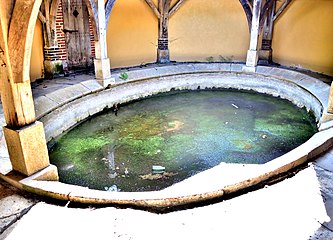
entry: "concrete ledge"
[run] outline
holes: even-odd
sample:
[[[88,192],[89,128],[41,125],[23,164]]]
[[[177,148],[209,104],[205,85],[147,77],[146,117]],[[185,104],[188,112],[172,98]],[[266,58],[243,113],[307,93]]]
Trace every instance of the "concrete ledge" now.
[[[316,97],[293,82],[259,75],[217,71],[219,72],[196,73],[158,77],[145,79],[138,81],[130,81],[126,83],[119,84],[109,89],[84,96],[60,107],[39,119],[44,123],[47,142],[49,141],[88,117],[101,111],[106,108],[110,108],[116,103],[124,103],[156,94],[173,90],[192,90],[210,88],[217,88],[245,90],[250,90],[271,95],[289,100],[299,107],[306,107],[308,111],[312,110],[319,122],[323,108],[321,103]]]
[[[125,192],[111,192],[92,190],[82,187],[70,185],[58,182],[37,181],[30,178],[22,180],[16,185],[23,189],[38,194],[62,200],[92,204],[120,204],[162,208],[182,205],[220,197],[236,192],[266,181],[273,177],[285,172],[309,161],[333,146],[333,128],[316,134],[312,138],[302,145],[288,153],[278,158],[263,165],[251,165],[250,168],[246,168],[247,173],[239,178],[229,178],[229,175],[223,175],[224,172],[228,171],[233,174],[229,169],[238,170],[245,167],[242,164],[236,165],[222,164],[198,174],[186,180],[161,191],[151,192],[135,192],[131,193]],[[210,179],[220,179],[213,182],[214,187],[204,188],[197,188],[197,182],[206,182]]]
[[[86,81],[35,99],[36,110],[40,119],[44,123],[47,140],[52,139],[84,119],[101,111],[105,108],[110,108],[115,103],[122,103],[175,89],[190,89],[219,87],[252,90],[288,99],[300,107],[305,106],[308,110],[312,110],[318,119],[322,119],[323,113],[327,107],[329,92],[329,86],[316,79],[301,73],[279,68],[258,66],[255,73],[242,73],[243,64],[229,63],[190,63],[188,64],[170,65],[142,69],[128,70],[128,79],[124,80],[119,77],[119,73],[113,75],[117,84],[109,89],[104,90],[95,80]],[[181,205],[224,196],[258,184],[305,163],[331,148],[333,144],[333,126],[331,122],[321,122],[321,130],[305,143],[292,151],[263,165],[253,165],[221,164],[163,190],[154,192],[118,192],[114,193],[89,189],[57,182],[35,180],[40,178],[35,176],[23,179],[13,177],[8,171],[8,167],[0,168],[0,178],[21,189],[53,198],[84,203],[105,204],[127,204],[154,207],[167,207]],[[197,187],[199,182],[209,181],[211,183],[210,179],[219,179],[208,186]],[[243,173],[236,177],[230,178],[236,171]],[[7,169],[4,173],[1,169]]]

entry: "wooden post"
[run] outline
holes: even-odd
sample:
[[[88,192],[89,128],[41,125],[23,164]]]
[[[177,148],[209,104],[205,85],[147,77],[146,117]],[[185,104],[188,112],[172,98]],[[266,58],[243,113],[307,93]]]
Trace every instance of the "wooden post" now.
[[[160,63],[166,63],[170,62],[169,42],[168,29],[169,12],[171,1],[172,0],[159,0],[159,10],[160,14],[159,21],[159,32],[158,39],[157,58],[157,62]]]
[[[144,0],[151,9],[158,19],[159,23],[158,28],[159,29],[158,34],[157,60],[158,63],[166,63],[170,62],[169,39],[168,30],[168,26],[169,18],[174,15],[174,13],[178,11],[183,4],[184,4],[186,0],[178,0],[171,8],[171,0],[158,0],[158,8],[157,8],[152,0]]]
[[[59,61],[58,56],[59,48],[58,48],[56,32],[56,15],[59,5],[60,0],[43,0],[42,6],[40,12],[39,10],[38,18],[41,22],[43,27],[44,43],[44,78],[48,79],[52,79],[56,73],[60,73],[59,66],[62,66],[62,61]]]
[[[258,48],[259,50],[259,44],[260,26],[260,22],[261,8],[262,0],[254,0],[253,5],[252,23],[251,26],[250,45],[249,49],[247,53],[246,67],[242,70],[247,71],[254,72],[256,67],[258,63],[259,53]]]
[[[332,82],[330,90],[330,94],[328,104],[327,112],[331,114],[333,114],[333,84]]]
[[[264,23],[263,28],[262,44],[261,49],[259,55],[259,61],[264,64],[270,64],[272,61],[272,39],[273,33],[274,19],[273,21],[275,10],[276,4],[275,0],[267,11],[267,15]]]
[[[97,0],[97,6],[93,0],[87,0],[88,9],[90,14],[90,16],[93,22],[94,33],[95,39],[95,57],[94,61],[95,69],[95,76],[97,81],[105,87],[116,82],[112,77],[111,79],[110,61],[107,55],[106,32],[107,26],[106,24],[108,17],[105,10],[104,4],[104,0]]]
[[[1,28],[0,41],[2,66],[1,71],[1,94],[2,104],[7,125],[4,129],[4,133],[13,170],[29,176],[49,166],[50,165],[43,126],[41,122],[36,122],[34,107],[29,77],[30,58],[34,29],[41,0],[30,0],[20,1],[2,0],[0,3],[0,26]],[[58,175],[54,171],[54,174],[49,175],[47,180],[58,180]],[[12,9],[7,7],[12,5]],[[22,39],[17,39],[18,35]],[[21,61],[25,63],[20,65]]]

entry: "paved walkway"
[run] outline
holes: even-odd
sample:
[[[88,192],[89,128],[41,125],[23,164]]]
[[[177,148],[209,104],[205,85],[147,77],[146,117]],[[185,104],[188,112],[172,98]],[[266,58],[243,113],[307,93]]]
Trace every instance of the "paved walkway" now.
[[[0,180],[0,239],[16,240],[25,239],[163,239],[260,239],[290,239],[294,240],[317,239],[333,239],[333,176],[333,149],[320,157],[305,169],[297,173],[291,178],[282,181],[276,184],[230,199],[191,209],[174,211],[162,214],[128,208],[122,209],[113,207],[97,208],[73,208],[73,205],[62,202],[46,202],[39,198],[13,188]],[[89,74],[32,84],[35,97],[50,91],[88,79],[93,77]]]

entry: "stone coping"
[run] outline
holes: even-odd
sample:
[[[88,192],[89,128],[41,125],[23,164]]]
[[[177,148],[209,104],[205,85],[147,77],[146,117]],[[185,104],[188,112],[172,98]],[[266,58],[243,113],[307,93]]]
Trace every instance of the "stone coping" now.
[[[279,68],[258,66],[255,73],[242,73],[243,64],[225,63],[192,63],[131,70],[127,71],[129,79],[121,79],[118,74],[114,74],[116,85],[104,89],[94,80],[89,80],[35,98],[36,113],[40,121],[44,123],[46,137],[48,141],[74,126],[79,122],[107,108],[111,108],[114,103],[122,103],[163,92],[174,90],[213,88],[212,87],[251,90],[269,94],[290,100],[295,104],[313,111],[318,121],[318,126],[322,125],[322,118],[327,108],[330,86],[314,78],[301,73]],[[325,122],[325,129],[317,133],[304,144],[282,156],[262,165],[230,164],[221,164],[165,189],[160,191],[148,192],[119,192],[115,193],[88,189],[58,182],[40,181],[49,171],[56,171],[56,167],[52,165],[30,177],[24,178],[12,175],[9,159],[6,155],[3,138],[0,144],[0,157],[2,157],[0,168],[0,177],[15,186],[28,191],[62,200],[86,203],[109,204],[126,204],[155,207],[167,207],[191,203],[223,196],[256,185],[309,161],[333,146],[333,131],[331,122]]]

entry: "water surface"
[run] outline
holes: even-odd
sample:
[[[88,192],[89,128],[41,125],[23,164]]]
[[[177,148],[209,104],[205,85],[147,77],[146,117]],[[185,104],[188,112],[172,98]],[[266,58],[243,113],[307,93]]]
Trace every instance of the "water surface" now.
[[[96,189],[112,191],[140,191],[159,190],[185,179],[197,173],[213,167],[223,162],[230,163],[263,164],[285,153],[298,146],[310,138],[316,131],[314,119],[303,109],[299,109],[288,101],[261,94],[235,91],[196,91],[192,92],[174,92],[135,102],[119,108],[117,115],[112,111],[93,117],[56,139],[55,144],[50,151],[50,158],[52,163],[58,166],[60,181]],[[152,167],[156,165],[165,167],[165,174],[152,174]]]

